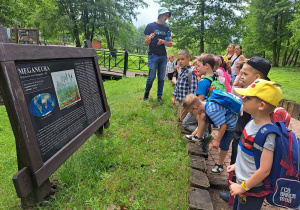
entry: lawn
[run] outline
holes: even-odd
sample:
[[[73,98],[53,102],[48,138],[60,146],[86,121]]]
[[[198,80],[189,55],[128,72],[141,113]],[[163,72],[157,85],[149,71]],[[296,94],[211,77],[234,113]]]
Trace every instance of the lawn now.
[[[111,206],[121,207],[131,209],[187,209],[186,191],[188,186],[189,170],[189,160],[186,150],[186,142],[182,138],[177,128],[176,109],[171,103],[172,93],[172,86],[170,82],[166,81],[163,99],[167,101],[162,105],[156,101],[156,89],[158,83],[154,82],[149,101],[142,100],[146,78],[141,76],[134,78],[127,78],[117,81],[109,81],[104,83],[108,101],[111,110],[110,127],[104,131],[102,136],[93,135],[90,139],[51,176],[51,180],[58,179],[58,191],[53,199],[46,200],[36,205],[37,208],[69,209],[105,209]],[[17,171],[17,164],[14,139],[4,106],[0,106],[1,119],[0,124],[1,164],[0,178],[0,207],[11,209],[18,208],[20,199],[16,195],[11,178]]]
[[[276,82],[281,85],[281,88],[283,93],[283,97],[288,100],[295,101],[300,104],[300,87],[299,83],[300,79],[300,71],[299,67],[273,67],[275,68],[271,68],[271,70],[269,73],[269,77],[271,80]]]

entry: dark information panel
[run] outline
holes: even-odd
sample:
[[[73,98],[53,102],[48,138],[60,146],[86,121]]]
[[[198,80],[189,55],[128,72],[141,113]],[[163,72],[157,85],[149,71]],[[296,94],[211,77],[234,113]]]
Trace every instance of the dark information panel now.
[[[15,62],[18,74],[22,87],[32,123],[42,158],[44,163],[78,134],[93,122],[105,112],[100,90],[96,74],[96,70],[92,58],[70,59],[27,62]]]

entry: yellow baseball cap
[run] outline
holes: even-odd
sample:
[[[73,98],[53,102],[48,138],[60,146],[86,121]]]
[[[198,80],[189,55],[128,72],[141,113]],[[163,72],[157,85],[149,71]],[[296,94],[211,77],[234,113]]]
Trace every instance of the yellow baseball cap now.
[[[272,105],[277,106],[282,99],[283,95],[279,84],[271,81],[269,81],[262,79],[257,79],[250,85],[246,88],[235,88],[235,90],[238,94],[246,96],[255,96]]]

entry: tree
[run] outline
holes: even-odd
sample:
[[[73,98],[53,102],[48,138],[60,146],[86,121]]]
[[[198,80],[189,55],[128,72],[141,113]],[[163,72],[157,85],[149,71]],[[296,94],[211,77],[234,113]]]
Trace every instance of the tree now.
[[[292,15],[295,11],[294,7],[297,0],[250,0],[247,8],[249,12],[245,17],[245,34],[243,42],[247,45],[251,47],[254,52],[261,51],[263,57],[266,51],[270,51],[272,54],[272,62],[273,66],[278,66],[279,58],[283,42],[287,42],[290,37],[290,33],[286,27],[288,23],[292,20]]]
[[[172,36],[176,41],[176,47],[181,49],[186,48],[198,48],[200,53],[204,53],[204,47],[206,43],[217,48],[226,48],[231,41],[231,37],[239,35],[236,32],[235,27],[237,24],[238,18],[235,11],[240,10],[241,8],[241,0],[179,0],[160,0],[159,2],[164,6],[170,9],[172,15],[170,19],[170,27],[173,34]]]

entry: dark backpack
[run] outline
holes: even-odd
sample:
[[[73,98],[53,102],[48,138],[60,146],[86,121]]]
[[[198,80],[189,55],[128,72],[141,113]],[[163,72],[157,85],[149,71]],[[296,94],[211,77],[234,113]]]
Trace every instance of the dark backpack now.
[[[262,151],[266,138],[269,133],[276,133],[276,145],[273,158],[273,162],[271,171],[268,177],[264,180],[265,190],[257,194],[253,193],[245,193],[251,196],[260,197],[266,195],[266,199],[269,204],[286,208],[296,209],[300,208],[300,144],[299,140],[296,136],[291,130],[287,130],[285,122],[277,122],[274,124],[267,124],[261,127],[256,135],[254,142],[254,156],[256,168],[259,169],[260,165],[260,159]]]

